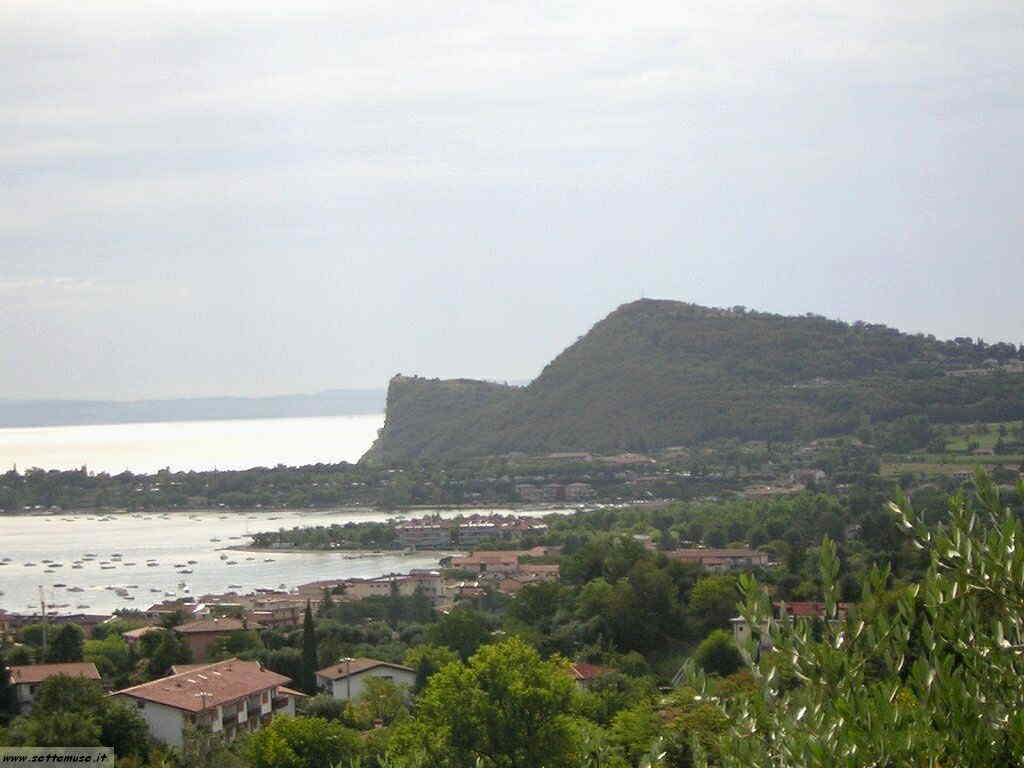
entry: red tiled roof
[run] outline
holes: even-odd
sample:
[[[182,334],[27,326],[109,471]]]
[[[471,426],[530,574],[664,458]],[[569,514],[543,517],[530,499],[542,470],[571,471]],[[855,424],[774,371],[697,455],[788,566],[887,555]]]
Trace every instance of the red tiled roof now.
[[[822,602],[798,602],[778,601],[773,603],[774,607],[781,609],[783,605],[787,615],[795,617],[824,617],[825,613],[825,604]],[[837,603],[837,611],[840,616],[845,615],[849,604],[847,603]]]
[[[243,621],[233,618],[215,618],[211,619],[206,619],[190,622],[174,627],[175,631],[185,634],[195,633],[228,632],[243,630],[250,628]]]
[[[411,668],[379,660],[367,658],[354,658],[349,663],[341,662],[318,671],[317,675],[332,680],[344,679],[350,675],[356,675],[379,666],[385,666],[409,672],[415,672]]]
[[[194,712],[219,706],[291,682],[288,678],[265,669],[256,661],[241,661],[235,658],[201,667],[112,693],[161,704],[173,708]]]
[[[101,677],[94,663],[62,663],[58,664],[50,664],[15,666],[8,667],[12,684],[33,684],[42,682],[51,677],[62,675],[73,677],[81,677],[99,681]]]
[[[764,557],[765,553],[753,550],[737,549],[683,549],[670,551],[665,553],[668,557],[680,559],[701,558],[699,559],[716,558],[762,557]]]
[[[610,668],[600,665],[585,663],[573,663],[571,667],[574,677],[578,680],[586,680],[598,678],[612,671]]]

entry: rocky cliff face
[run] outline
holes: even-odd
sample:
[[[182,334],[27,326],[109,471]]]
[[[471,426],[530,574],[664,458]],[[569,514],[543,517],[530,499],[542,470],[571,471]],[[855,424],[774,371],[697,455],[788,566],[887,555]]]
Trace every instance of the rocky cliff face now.
[[[388,463],[459,451],[459,438],[456,426],[472,421],[490,409],[499,406],[514,395],[516,388],[488,382],[469,379],[432,379],[398,374],[390,380],[387,393],[385,424],[373,445],[361,460],[373,464]]]

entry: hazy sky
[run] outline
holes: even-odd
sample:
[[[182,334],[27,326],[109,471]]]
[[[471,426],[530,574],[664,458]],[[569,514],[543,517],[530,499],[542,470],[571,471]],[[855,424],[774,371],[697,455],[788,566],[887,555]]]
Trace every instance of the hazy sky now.
[[[1019,0],[710,0],[661,2],[309,2],[305,0],[65,0],[3,0],[0,11],[0,397],[137,397],[282,393],[383,385],[394,372],[525,380],[615,306],[641,296],[881,322],[912,331],[1024,342],[1024,148],[1024,3]]]

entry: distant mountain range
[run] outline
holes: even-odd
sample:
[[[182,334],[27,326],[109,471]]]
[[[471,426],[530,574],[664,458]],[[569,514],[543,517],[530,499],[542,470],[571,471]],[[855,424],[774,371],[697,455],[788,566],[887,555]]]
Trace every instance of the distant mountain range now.
[[[396,375],[389,384],[385,427],[363,461],[382,464],[522,452],[651,450],[676,445],[694,445],[725,438],[745,440],[790,440],[851,433],[860,426],[914,416],[937,422],[993,421],[1024,418],[1024,349],[1011,343],[988,344],[965,337],[946,341],[863,322],[849,324],[814,315],[788,317],[741,308],[717,309],[674,301],[640,300],[619,307],[547,365],[539,377],[523,388],[465,379],[443,380]]]
[[[0,400],[0,427],[21,427],[235,419],[335,416],[381,413],[385,405],[385,391],[381,389],[337,389],[306,395],[288,395],[256,398],[222,397],[127,401],[25,400]]]

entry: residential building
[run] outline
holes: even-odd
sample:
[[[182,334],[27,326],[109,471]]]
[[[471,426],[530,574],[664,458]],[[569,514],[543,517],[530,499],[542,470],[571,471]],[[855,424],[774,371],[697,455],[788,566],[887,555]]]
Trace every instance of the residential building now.
[[[589,483],[581,482],[574,482],[566,485],[564,489],[564,498],[568,501],[576,501],[590,498],[594,496],[595,492],[593,488]]]
[[[685,563],[691,563],[696,564],[709,571],[720,572],[735,570],[745,570],[768,565],[768,553],[753,550],[735,549],[683,549],[665,552],[666,557]]]
[[[416,673],[413,669],[403,666],[379,660],[367,658],[355,658],[340,661],[336,664],[320,670],[316,674],[316,681],[318,689],[333,696],[335,699],[350,700],[357,698],[364,691],[367,680],[375,678],[389,680],[400,686],[412,687],[415,682]]]
[[[39,685],[49,678],[62,675],[70,677],[83,678],[100,681],[101,677],[95,664],[88,663],[63,663],[16,666],[8,667],[11,682],[15,689],[18,706],[21,714],[28,714],[31,710],[32,704]]]
[[[218,638],[229,635],[233,632],[249,630],[254,627],[244,620],[233,618],[213,618],[194,621],[174,627],[174,631],[178,633],[189,648],[195,661],[204,661],[208,659]]]
[[[593,681],[613,671],[610,667],[580,662],[571,663],[570,669],[571,675],[578,686],[582,688],[589,688]]]
[[[290,679],[265,669],[256,661],[241,661],[235,658],[207,665],[189,665],[176,674],[116,692],[112,696],[133,703],[147,724],[152,738],[179,749],[183,744],[183,731],[186,723],[207,727],[230,740],[243,730],[253,731],[266,726],[276,714],[295,715],[295,700],[304,695],[286,687]]]
[[[530,483],[521,483],[515,485],[515,490],[518,497],[521,501],[532,502],[544,501],[544,492],[542,488]]]
[[[560,566],[557,564],[523,564],[519,566],[518,573],[521,579],[527,582],[555,582],[559,580],[560,576]]]
[[[772,623],[785,620],[791,622],[798,618],[810,618],[825,619],[825,604],[821,602],[798,602],[776,601],[772,603],[773,616],[761,626],[759,644],[762,649],[767,650],[772,648],[770,629]],[[735,617],[730,620],[733,628],[734,640],[739,645],[746,642],[750,636],[751,628],[747,621],[742,617]],[[850,604],[839,602],[837,606],[837,619],[845,620]]]
[[[452,546],[452,522],[448,521],[423,519],[425,520],[411,520],[395,526],[396,541],[403,547],[426,548],[444,548]]]
[[[519,570],[518,554],[513,552],[497,551],[477,551],[468,556],[452,558],[451,565],[453,569],[472,571],[482,573],[486,572],[493,573],[513,573]]]

